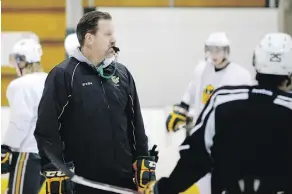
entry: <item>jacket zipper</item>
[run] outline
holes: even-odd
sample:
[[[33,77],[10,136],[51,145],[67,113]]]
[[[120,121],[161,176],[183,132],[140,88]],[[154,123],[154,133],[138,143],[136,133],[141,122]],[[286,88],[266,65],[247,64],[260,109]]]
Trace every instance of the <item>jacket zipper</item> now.
[[[102,96],[104,96],[104,100],[107,106],[107,108],[110,108],[110,106],[108,102],[107,97],[103,84],[102,79],[100,81],[104,95]]]
[[[100,76],[100,81],[104,95],[102,96],[104,96],[104,100],[107,105],[108,110],[110,107],[110,106],[107,99],[107,95],[105,91],[105,89],[101,78]],[[112,137],[113,143],[114,141],[115,137],[113,128],[111,120],[111,116],[109,115],[110,124],[112,129]],[[116,155],[117,157],[116,150],[116,146],[114,143],[114,158],[115,162],[117,162],[117,159]]]
[[[107,108],[110,108],[109,102],[108,102],[106,93],[103,85],[102,78],[98,72],[98,70],[95,66],[94,69],[96,70],[97,74],[100,79],[100,82],[104,95],[103,94],[104,100],[105,104],[106,102]]]

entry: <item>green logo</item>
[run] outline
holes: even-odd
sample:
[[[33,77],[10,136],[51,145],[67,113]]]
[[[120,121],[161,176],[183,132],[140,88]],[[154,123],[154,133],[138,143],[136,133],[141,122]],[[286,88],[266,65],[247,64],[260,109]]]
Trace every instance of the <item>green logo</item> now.
[[[119,82],[119,77],[115,76],[112,76],[111,78],[114,84],[118,84]]]

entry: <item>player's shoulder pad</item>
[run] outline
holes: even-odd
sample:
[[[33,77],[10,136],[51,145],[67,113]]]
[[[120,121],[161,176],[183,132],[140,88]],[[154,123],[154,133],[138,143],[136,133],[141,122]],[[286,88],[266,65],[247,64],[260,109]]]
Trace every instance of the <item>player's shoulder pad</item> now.
[[[229,77],[230,75],[232,79],[236,79],[234,81],[234,85],[238,85],[245,84],[252,85],[253,79],[251,74],[249,70],[242,66],[236,63],[231,62],[229,66]]]
[[[281,99],[281,97],[287,101],[291,102],[292,104],[292,92],[283,92],[277,96],[280,96]]]
[[[281,92],[283,93],[278,94],[274,102],[275,103],[279,105],[283,106],[290,109],[291,111],[292,109],[292,93],[285,92]]]
[[[31,73],[24,76],[19,77],[10,82],[7,88],[7,92],[19,90],[25,91],[29,91],[36,86],[34,85],[37,84],[41,81],[40,76],[43,76],[44,81],[46,79],[48,74],[44,72],[39,72],[42,74],[37,74]]]
[[[19,77],[10,82],[7,88],[7,90],[13,90],[25,87],[26,83],[27,83],[26,80],[27,76],[21,76],[23,77]]]
[[[214,100],[218,97],[216,96],[223,95],[232,95],[241,93],[245,93],[248,94],[252,87],[252,86],[245,85],[241,85],[239,86],[224,86],[220,87],[215,90],[210,98],[210,101]]]
[[[238,92],[244,91],[248,92],[251,88],[253,88],[252,86],[244,85],[237,85],[235,86],[231,85],[229,86],[228,84],[227,86],[223,86],[216,89],[213,94],[218,94],[223,93],[230,94],[228,93],[232,94]]]
[[[242,73],[246,73],[247,74],[248,73],[249,75],[249,71],[244,67],[243,66],[233,62],[232,63],[231,61],[229,66],[234,69],[235,72]]]
[[[198,62],[194,69],[194,72],[195,76],[199,76],[199,78],[202,74],[204,70],[207,65],[207,62],[202,60]]]
[[[196,64],[195,70],[199,70],[205,68],[205,67],[207,64],[208,63],[204,60],[200,60],[199,62],[198,60],[197,66]]]
[[[25,81],[24,76],[22,77],[16,78],[16,79],[10,82],[8,86],[6,91],[6,95],[8,99],[16,93],[18,93],[22,91],[27,90],[28,87],[26,87],[30,85],[25,83],[28,83]]]

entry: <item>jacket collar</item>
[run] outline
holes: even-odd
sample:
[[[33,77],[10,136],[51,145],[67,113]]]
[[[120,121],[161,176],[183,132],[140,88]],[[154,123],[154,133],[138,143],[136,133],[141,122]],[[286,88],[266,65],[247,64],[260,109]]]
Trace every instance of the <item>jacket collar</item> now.
[[[78,61],[87,63],[90,66],[94,68],[96,68],[96,66],[85,57],[82,53],[80,49],[80,47],[77,47],[73,52],[71,56],[77,59]],[[104,64],[103,62],[104,60],[101,62],[102,68],[106,68],[109,64]]]

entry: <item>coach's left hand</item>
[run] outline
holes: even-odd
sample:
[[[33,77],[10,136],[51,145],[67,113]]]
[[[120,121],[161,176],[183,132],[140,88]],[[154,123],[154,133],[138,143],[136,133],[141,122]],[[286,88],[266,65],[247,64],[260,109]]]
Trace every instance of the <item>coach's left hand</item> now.
[[[144,190],[151,181],[155,181],[156,179],[156,178],[155,172],[156,166],[155,158],[150,156],[141,156],[143,157],[138,157],[136,161],[134,162],[133,167],[135,171],[135,182],[138,188],[138,191]]]

